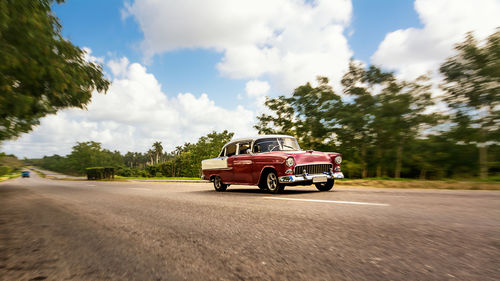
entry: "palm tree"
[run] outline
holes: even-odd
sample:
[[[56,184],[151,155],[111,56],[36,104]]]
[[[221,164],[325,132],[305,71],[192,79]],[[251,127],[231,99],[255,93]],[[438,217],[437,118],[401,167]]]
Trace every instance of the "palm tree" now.
[[[160,161],[160,157],[163,153],[163,148],[161,142],[158,142],[158,141],[154,143],[153,146],[156,162],[157,165]]]
[[[150,161],[148,161],[149,166],[150,165],[153,165],[154,163],[154,158],[153,158],[155,154],[153,150],[149,149],[151,150],[148,150],[147,154],[148,158]]]

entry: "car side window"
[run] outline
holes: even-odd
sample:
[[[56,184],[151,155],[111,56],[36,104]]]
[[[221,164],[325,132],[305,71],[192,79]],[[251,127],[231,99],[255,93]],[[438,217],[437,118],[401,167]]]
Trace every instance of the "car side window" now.
[[[253,146],[252,152],[255,153],[259,153],[263,150],[261,150],[261,145],[257,142],[255,142]]]
[[[225,154],[226,150],[225,147],[221,152],[219,156],[220,157],[224,157],[226,153]]]
[[[226,156],[232,156],[236,154],[236,143],[232,143],[234,144],[229,144],[226,148]]]
[[[244,142],[239,143],[239,153],[237,154],[247,154],[247,149],[251,148],[250,147],[250,142],[248,141]]]
[[[255,142],[253,148],[253,152],[256,153],[274,151],[280,150],[278,141],[274,138],[269,138],[271,139],[260,139],[256,141]]]

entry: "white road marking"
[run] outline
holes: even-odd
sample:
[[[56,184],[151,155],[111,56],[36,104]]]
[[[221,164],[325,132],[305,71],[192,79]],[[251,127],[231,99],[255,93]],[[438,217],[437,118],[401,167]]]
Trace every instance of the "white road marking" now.
[[[150,190],[152,189],[146,188],[129,188],[127,189],[140,190]]]
[[[362,205],[381,206],[389,206],[389,204],[377,203],[364,202],[346,201],[340,201],[326,200],[306,199],[291,198],[275,197],[264,197],[262,198],[269,199],[283,200],[298,201],[313,202],[328,203],[345,204]]]

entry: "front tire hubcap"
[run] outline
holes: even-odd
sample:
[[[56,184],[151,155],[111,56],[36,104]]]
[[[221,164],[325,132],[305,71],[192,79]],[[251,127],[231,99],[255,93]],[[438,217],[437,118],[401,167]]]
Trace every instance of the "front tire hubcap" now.
[[[273,191],[277,189],[278,187],[278,181],[276,176],[277,175],[273,173],[269,173],[267,177],[267,186],[269,190]]]

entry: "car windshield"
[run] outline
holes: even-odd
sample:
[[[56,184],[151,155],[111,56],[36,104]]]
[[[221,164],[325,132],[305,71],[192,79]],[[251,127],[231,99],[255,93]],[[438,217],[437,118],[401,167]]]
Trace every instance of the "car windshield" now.
[[[253,152],[256,153],[276,151],[294,151],[301,150],[295,138],[279,137],[281,138],[269,138],[256,140],[253,147]]]

